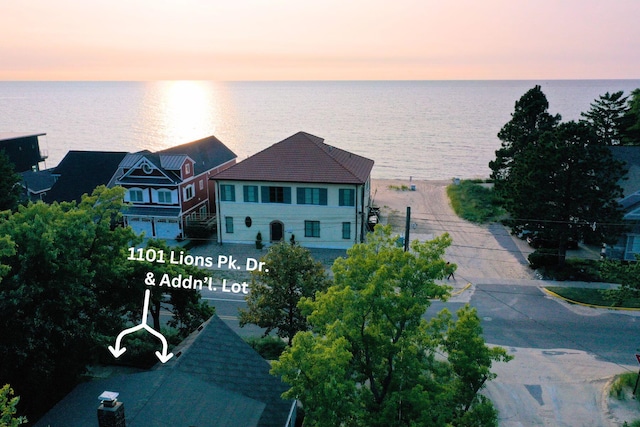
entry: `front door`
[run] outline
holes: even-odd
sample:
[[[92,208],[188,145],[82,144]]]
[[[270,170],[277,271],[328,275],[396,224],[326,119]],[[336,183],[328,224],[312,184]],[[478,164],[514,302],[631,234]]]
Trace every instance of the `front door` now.
[[[283,238],[283,233],[284,227],[282,222],[278,221],[273,221],[270,225],[270,239],[272,242],[276,242],[282,240]]]

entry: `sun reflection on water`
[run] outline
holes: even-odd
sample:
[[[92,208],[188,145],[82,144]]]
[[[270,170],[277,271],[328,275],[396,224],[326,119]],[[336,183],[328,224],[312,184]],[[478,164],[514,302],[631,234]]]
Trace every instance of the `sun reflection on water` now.
[[[157,147],[153,147],[158,150],[200,139],[215,134],[219,124],[222,120],[221,114],[224,94],[222,88],[213,82],[199,81],[169,81],[160,83],[158,104],[156,121],[158,128],[159,137],[156,141]]]

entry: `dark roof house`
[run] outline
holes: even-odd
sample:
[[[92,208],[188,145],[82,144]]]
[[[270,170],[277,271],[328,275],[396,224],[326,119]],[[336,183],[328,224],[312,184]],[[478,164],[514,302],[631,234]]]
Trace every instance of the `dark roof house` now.
[[[119,392],[118,400],[124,404],[127,427],[145,426],[252,427],[282,427],[295,425],[295,401],[286,401],[279,396],[287,387],[277,378],[269,374],[270,365],[215,315],[173,351],[174,357],[165,364],[159,364],[153,370],[84,383],[79,385],[40,420],[35,426],[50,426],[81,427],[97,425],[98,397],[105,391]]]
[[[46,159],[46,155],[42,155],[39,145],[38,137],[46,135],[45,133],[28,133],[2,132],[0,135],[0,151],[4,151],[13,164],[16,172],[21,172],[39,170],[39,163]]]
[[[44,202],[80,201],[83,194],[91,194],[96,187],[108,184],[122,159],[126,156],[127,152],[87,151],[69,151],[62,160],[59,165],[52,170],[52,175],[56,178],[56,182],[43,198]]]
[[[56,178],[52,173],[51,169],[40,171],[29,171],[21,172],[22,180],[22,185],[26,194],[27,199],[33,201],[42,200],[46,194],[56,182]]]

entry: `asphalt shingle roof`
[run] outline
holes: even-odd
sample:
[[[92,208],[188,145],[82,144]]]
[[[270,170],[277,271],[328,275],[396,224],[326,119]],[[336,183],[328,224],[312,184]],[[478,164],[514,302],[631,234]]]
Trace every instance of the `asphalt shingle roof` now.
[[[107,185],[122,160],[127,154],[126,152],[86,151],[69,151],[52,173],[60,176],[43,200],[49,203],[56,201],[80,201],[83,194],[91,194],[98,185]]]
[[[338,148],[325,144],[322,138],[303,132],[299,132],[275,144],[258,153],[215,175],[212,179],[221,180],[265,181],[319,183],[354,184],[362,184],[366,182],[373,167],[374,161]]]
[[[287,388],[279,379],[269,374],[270,365],[224,323],[216,315],[173,350],[174,357],[164,364],[159,364],[151,371],[120,376],[80,384],[40,420],[34,426],[39,427],[53,426],[82,427],[97,424],[96,412],[99,402],[97,398],[104,390],[120,392],[118,400],[124,403],[126,420],[129,427],[166,426],[229,427],[284,427],[293,402],[284,400],[279,396]]]
[[[161,156],[166,155],[186,155],[194,161],[194,166],[195,176],[211,169],[215,168],[236,158],[236,154],[227,147],[219,140],[214,135],[209,137],[176,146],[157,152],[155,153]]]

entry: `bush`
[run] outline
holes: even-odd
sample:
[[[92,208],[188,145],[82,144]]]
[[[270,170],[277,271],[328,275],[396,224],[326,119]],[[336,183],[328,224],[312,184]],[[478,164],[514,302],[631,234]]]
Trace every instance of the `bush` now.
[[[527,257],[532,268],[539,269],[542,276],[547,279],[560,281],[573,280],[571,281],[600,282],[604,281],[600,271],[600,266],[601,262],[599,260],[574,258],[566,260],[563,266],[558,266],[558,255],[556,249],[538,249]]]
[[[558,262],[558,253],[556,249],[552,249],[540,248],[529,254],[528,259],[530,266],[534,269],[544,268],[548,268],[556,266]]]

